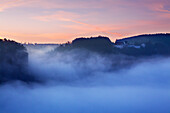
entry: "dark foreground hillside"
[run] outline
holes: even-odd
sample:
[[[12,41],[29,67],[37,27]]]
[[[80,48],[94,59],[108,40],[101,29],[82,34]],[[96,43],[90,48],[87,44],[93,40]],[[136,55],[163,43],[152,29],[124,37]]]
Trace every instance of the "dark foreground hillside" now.
[[[0,39],[0,83],[4,82],[13,81],[11,80],[16,80],[29,81],[34,79],[32,77],[28,75],[27,67],[28,61],[28,54],[25,47],[19,43],[17,43],[17,42],[5,39]]]

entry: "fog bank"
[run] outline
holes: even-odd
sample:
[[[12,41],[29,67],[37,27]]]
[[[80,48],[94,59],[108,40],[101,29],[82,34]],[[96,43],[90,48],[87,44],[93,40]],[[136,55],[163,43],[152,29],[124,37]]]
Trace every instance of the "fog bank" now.
[[[158,85],[158,86],[162,85],[167,86],[170,82],[169,70],[170,64],[170,57],[165,57],[157,56],[142,58],[137,58],[129,56],[121,55],[102,55],[95,53],[84,51],[77,50],[66,52],[55,52],[53,47],[48,46],[41,49],[32,47],[28,48],[29,54],[29,69],[31,73],[43,81],[49,83],[53,82],[54,83],[74,84],[81,85],[118,85],[141,85],[139,84],[146,85]]]
[[[3,113],[45,113],[84,113],[111,113],[115,112],[122,113],[169,113],[170,91],[169,89],[165,88],[138,87],[134,86],[128,87],[77,87],[64,86],[46,87],[42,87],[31,88],[20,86],[15,87],[6,85],[6,86],[0,87],[1,92],[0,105],[0,112]]]
[[[77,50],[64,53],[54,53],[54,47],[47,46],[42,48],[36,48],[28,47],[29,57],[29,61],[28,68],[31,74],[43,82],[41,83],[32,83],[28,84],[17,81],[12,83],[8,83],[0,86],[0,113],[169,113],[170,111],[169,107],[170,99],[170,69],[169,71],[170,63],[170,58],[157,56],[155,57],[137,59],[133,57],[120,55],[118,56],[111,55],[105,56],[100,55],[96,53],[90,53],[86,51],[81,51]]]

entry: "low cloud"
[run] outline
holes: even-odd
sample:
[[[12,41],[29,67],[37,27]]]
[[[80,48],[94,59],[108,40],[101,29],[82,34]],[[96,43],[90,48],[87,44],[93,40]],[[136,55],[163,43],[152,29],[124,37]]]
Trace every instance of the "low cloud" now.
[[[103,82],[101,81],[102,79],[105,83],[112,84],[113,82],[114,86],[116,83],[121,84],[141,84],[166,85],[170,79],[168,75],[168,70],[169,64],[166,62],[169,62],[170,60],[169,58],[159,57],[146,58],[146,59],[127,56],[121,55],[108,55],[104,56],[96,53],[92,53],[87,51],[83,51],[75,50],[67,52],[61,52],[55,53],[54,50],[54,46],[45,46],[40,49],[38,48],[39,49],[32,47],[28,47],[29,55],[29,63],[30,71],[41,78],[42,80],[49,81],[57,80],[58,82],[62,81],[71,82],[78,82],[82,83],[89,80],[89,85],[90,83]]]
[[[33,83],[27,84],[17,81],[13,83],[8,83],[0,86],[1,93],[0,94],[0,112],[3,113],[40,113],[44,112],[57,113],[55,112],[64,113],[92,113],[96,112],[99,113],[111,113],[115,112],[124,113],[130,112],[131,113],[152,113],[150,112],[158,113],[162,112],[167,113],[169,112],[170,88],[170,79],[169,72],[170,74],[169,66],[170,58],[157,56],[147,59],[148,58],[143,58],[139,60],[126,56],[102,56],[96,53],[90,53],[86,51],[79,51],[77,50],[64,53],[54,53],[55,46],[29,46],[27,47],[29,54],[29,70],[37,79],[37,77],[45,82],[45,84]],[[126,60],[120,60],[122,59],[128,59]],[[125,62],[129,61],[129,63]]]

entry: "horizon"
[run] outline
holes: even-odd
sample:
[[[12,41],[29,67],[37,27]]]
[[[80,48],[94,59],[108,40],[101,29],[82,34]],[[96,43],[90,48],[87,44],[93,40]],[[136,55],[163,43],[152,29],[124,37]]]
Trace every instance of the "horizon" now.
[[[134,0],[130,1],[126,0],[99,0],[101,1],[93,0],[91,1],[87,0],[81,1],[83,0],[35,0],[2,0],[0,3],[0,16],[2,17],[0,21],[1,25],[0,32],[0,37],[5,37],[9,39],[15,40],[18,42],[41,43],[62,43],[73,40],[77,37],[86,37],[102,35],[109,37],[112,42],[113,42],[117,39],[144,34],[162,33],[166,33],[170,32],[170,3],[166,0],[140,0],[136,1]]]
[[[170,113],[170,60],[170,0],[0,0],[0,82],[0,113]]]
[[[116,39],[112,40],[110,39],[112,38],[104,35],[101,35],[92,36],[84,37],[79,37],[75,38],[77,37],[74,38],[70,41],[66,41],[62,43],[48,42],[39,43],[37,42],[21,42],[11,39],[4,37],[0,37],[0,39],[3,39],[1,40],[5,39],[15,41],[19,43],[28,45],[31,44],[31,45],[34,44],[32,45],[41,44],[55,44],[53,45],[58,44],[64,44],[68,42],[72,42],[74,40],[78,38],[95,38],[100,36],[104,37],[108,37],[111,41],[113,43],[117,42],[116,41],[116,40],[130,38],[143,35],[159,35],[166,34],[170,34],[170,31],[169,33],[167,32],[165,33],[159,33],[145,34],[141,34],[128,36]]]

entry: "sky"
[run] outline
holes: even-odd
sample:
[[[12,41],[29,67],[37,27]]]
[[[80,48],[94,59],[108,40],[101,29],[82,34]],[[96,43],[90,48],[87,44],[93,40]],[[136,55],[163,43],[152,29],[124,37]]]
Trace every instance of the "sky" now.
[[[22,43],[26,42],[37,43],[63,43],[74,39],[80,37],[85,37],[101,35],[107,36],[113,41],[120,38],[141,34],[156,33],[170,33],[170,4],[169,0],[0,0],[0,37],[2,38],[6,37],[6,38],[15,40]]]

